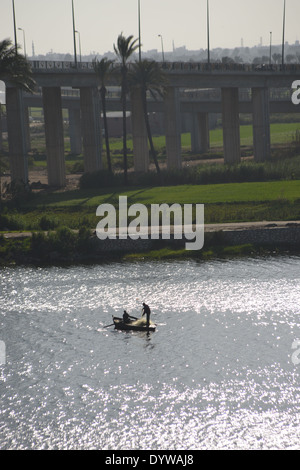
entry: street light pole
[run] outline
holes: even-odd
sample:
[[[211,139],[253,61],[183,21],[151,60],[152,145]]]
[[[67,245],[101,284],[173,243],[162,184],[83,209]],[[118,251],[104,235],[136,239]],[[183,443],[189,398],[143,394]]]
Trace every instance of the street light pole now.
[[[82,58],[81,47],[81,39],[80,32],[77,30],[74,32],[77,33],[79,38],[79,43],[80,59],[80,63],[82,62]]]
[[[15,7],[14,0],[12,0],[13,14],[14,31],[15,48],[15,52],[17,55],[17,37],[16,24]]]
[[[25,36],[25,32],[24,29],[23,29],[19,27],[18,30],[22,31],[23,33],[23,38],[24,50],[24,54],[25,58],[27,57],[26,50]]]
[[[72,10],[73,28],[73,33],[74,51],[74,56],[75,66],[77,69],[77,60],[76,43],[75,25],[74,4],[74,1],[72,0]]]
[[[286,4],[286,0],[284,0],[283,18],[283,30],[282,47],[282,66],[284,66],[284,60],[285,42],[285,22]]]
[[[161,34],[160,34],[157,36],[161,38],[162,57],[163,62],[165,62],[164,55],[163,39],[163,38]]]
[[[269,62],[271,66],[272,63],[272,32],[270,32],[270,53]]]
[[[141,62],[141,19],[140,0],[138,0],[138,24],[139,40],[139,62]]]
[[[207,57],[208,65],[210,65],[210,38],[209,21],[209,0],[207,0],[207,43],[208,53]]]

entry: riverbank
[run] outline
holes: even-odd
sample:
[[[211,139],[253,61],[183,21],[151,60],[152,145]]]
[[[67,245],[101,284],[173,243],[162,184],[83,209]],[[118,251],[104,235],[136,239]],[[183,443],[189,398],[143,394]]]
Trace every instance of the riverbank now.
[[[134,240],[128,238],[124,240],[116,239],[99,240],[95,233],[86,228],[75,231],[65,228],[49,232],[17,232],[3,233],[0,237],[0,265],[51,265],[85,263],[97,263],[115,261],[143,259],[166,259],[193,258],[203,260],[213,257],[244,256],[290,251],[294,253],[300,253],[300,221],[287,221],[231,223],[223,224],[209,224],[205,225],[204,245],[201,250],[185,250],[186,241],[184,237],[178,240],[171,235],[171,240],[154,240],[150,238]]]

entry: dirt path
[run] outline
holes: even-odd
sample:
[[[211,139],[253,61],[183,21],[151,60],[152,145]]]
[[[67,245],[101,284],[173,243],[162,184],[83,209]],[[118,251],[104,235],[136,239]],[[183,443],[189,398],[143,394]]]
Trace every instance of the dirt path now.
[[[253,222],[231,223],[209,224],[205,224],[205,232],[231,231],[247,230],[251,230],[266,229],[271,230],[274,228],[285,228],[297,226],[300,226],[300,220],[296,221],[269,221]],[[32,232],[8,232],[3,234],[4,238],[9,239],[22,239],[27,238],[32,236]],[[94,233],[94,230],[91,230],[91,233]],[[172,227],[171,230],[172,233]]]
[[[29,171],[29,180],[30,184],[39,182],[43,185],[48,185],[47,168],[43,169],[35,169]],[[224,158],[218,158],[216,159],[202,159],[183,161],[182,164],[183,168],[189,167],[198,166],[202,164],[207,164],[224,163]],[[65,191],[74,190],[79,188],[79,181],[82,174],[68,174],[66,177],[66,187],[59,191]],[[3,188],[5,184],[9,184],[11,180],[10,175],[5,175],[1,177],[2,187]],[[160,169],[166,169],[167,167],[166,163],[160,163]],[[155,165],[151,163],[149,167],[150,171],[155,171]],[[245,161],[253,159],[253,157],[243,157],[241,161]],[[134,168],[132,168],[127,171],[132,172]]]
[[[39,182],[43,185],[48,185],[48,177],[46,169],[38,169],[29,171],[29,183],[39,183]],[[74,190],[79,188],[79,181],[82,174],[70,174],[66,176],[66,187],[60,191],[65,191]],[[5,184],[9,184],[11,180],[10,175],[5,175],[1,177],[2,185],[2,189]]]

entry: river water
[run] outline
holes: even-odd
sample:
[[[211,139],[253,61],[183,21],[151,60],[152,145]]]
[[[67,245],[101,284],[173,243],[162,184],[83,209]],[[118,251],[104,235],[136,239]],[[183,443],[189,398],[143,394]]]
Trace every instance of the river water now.
[[[140,449],[147,450],[246,449],[298,449],[300,440],[299,412],[300,406],[300,366],[296,350],[292,350],[293,343],[300,338],[299,324],[300,304],[300,257],[277,256],[273,257],[196,262],[192,261],[117,263],[93,266],[35,268],[25,267],[4,268],[0,270],[0,340],[6,345],[6,362],[0,366],[0,449]],[[105,326],[111,323],[111,315],[121,315],[124,307],[131,315],[139,316],[143,300],[152,308],[152,320],[158,324],[156,333],[120,332]]]

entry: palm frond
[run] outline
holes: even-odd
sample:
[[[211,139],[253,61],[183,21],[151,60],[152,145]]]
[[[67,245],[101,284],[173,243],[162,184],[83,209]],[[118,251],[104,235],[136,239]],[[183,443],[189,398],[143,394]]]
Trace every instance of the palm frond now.
[[[93,67],[96,74],[100,81],[102,87],[104,85],[106,79],[109,75],[111,71],[111,67],[114,62],[115,61],[107,59],[107,57],[103,57],[100,61],[95,58],[93,61]]]
[[[129,73],[128,78],[130,89],[138,86],[143,88],[145,92],[149,91],[154,98],[157,94],[162,97],[164,96],[166,88],[168,85],[168,81],[166,76],[164,72],[158,63],[151,60],[145,59],[141,61],[135,62],[132,68]]]
[[[118,37],[117,41],[117,45],[114,44],[114,50],[117,56],[120,60],[124,66],[132,54],[137,50],[139,46],[137,43],[138,39],[133,40],[133,35],[128,36],[127,38],[121,33]]]
[[[32,71],[29,63],[25,57],[21,54],[19,54],[18,50],[12,44],[11,40],[7,39],[0,41],[0,80],[10,83],[27,91],[32,92],[35,86],[35,82],[32,75]]]

